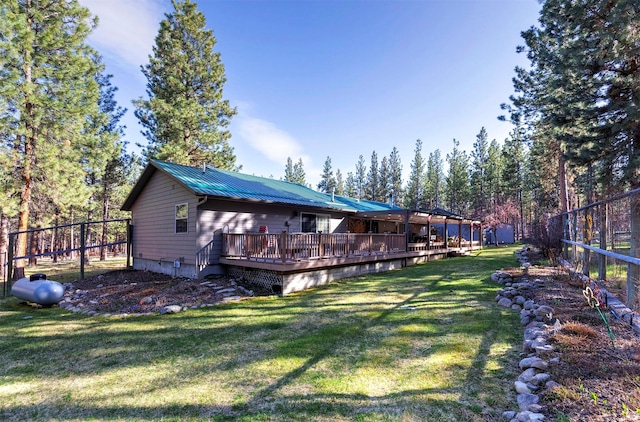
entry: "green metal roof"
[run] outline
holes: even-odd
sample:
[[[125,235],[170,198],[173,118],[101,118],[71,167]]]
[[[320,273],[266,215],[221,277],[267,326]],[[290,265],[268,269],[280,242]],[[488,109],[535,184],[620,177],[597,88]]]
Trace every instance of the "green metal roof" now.
[[[122,210],[130,210],[137,197],[140,193],[155,171],[161,171],[178,182],[197,196],[221,197],[231,199],[304,206],[355,212],[360,211],[369,211],[396,210],[401,208],[378,202],[359,200],[338,196],[333,197],[298,184],[213,168],[203,168],[193,167],[154,160],[150,162],[122,206]]]

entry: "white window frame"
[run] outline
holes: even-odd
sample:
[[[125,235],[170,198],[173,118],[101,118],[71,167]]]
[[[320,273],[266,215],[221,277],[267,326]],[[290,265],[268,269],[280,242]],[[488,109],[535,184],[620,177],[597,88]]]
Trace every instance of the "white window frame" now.
[[[188,222],[189,208],[188,203],[181,203],[175,205],[174,216],[174,233],[179,234],[188,233]],[[186,214],[184,217],[178,216],[179,208],[184,206],[186,209]],[[185,221],[184,227],[184,231],[178,231],[178,221]]]

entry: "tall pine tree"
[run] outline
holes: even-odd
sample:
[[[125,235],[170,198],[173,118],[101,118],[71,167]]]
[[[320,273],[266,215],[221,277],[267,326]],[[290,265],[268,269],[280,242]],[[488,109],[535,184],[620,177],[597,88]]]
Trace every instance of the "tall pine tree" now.
[[[143,133],[150,143],[144,150],[145,157],[170,161],[182,164],[199,166],[203,163],[210,163],[219,168],[234,169],[236,157],[229,143],[231,135],[227,128],[236,111],[223,96],[223,87],[226,81],[225,70],[219,53],[213,51],[216,41],[212,31],[205,29],[205,15],[198,11],[195,3],[189,0],[181,1],[172,0],[175,10],[161,22],[149,64],[143,66],[142,71],[147,79],[147,101],[141,98],[133,102],[136,107],[135,114],[144,128]]]
[[[453,139],[454,147],[451,153],[446,156],[449,167],[449,170],[446,179],[447,205],[450,211],[462,215],[467,215],[470,203],[469,198],[469,173],[468,175],[469,160],[465,151],[459,149],[459,141]]]
[[[369,171],[367,179],[366,188],[366,193],[365,198],[374,201],[380,201],[380,177],[378,169],[378,160],[376,151],[374,150],[372,153]]]
[[[479,133],[476,137],[471,155],[470,181],[471,187],[472,211],[474,216],[482,216],[486,211],[486,185],[488,157],[488,151],[489,143],[486,129],[482,127]]]
[[[318,191],[323,192],[329,194],[334,193],[337,186],[332,167],[331,158],[327,155],[323,168],[323,172],[321,176],[321,179],[317,186]]]
[[[354,177],[356,188],[356,198],[366,198],[366,168],[364,159],[361,154],[358,161],[356,165],[356,169]]]
[[[406,208],[413,209],[419,209],[424,208],[425,204],[424,199],[424,175],[425,165],[422,153],[422,141],[418,139],[415,147],[413,160],[410,166],[411,170],[404,199],[404,204]]]
[[[404,195],[402,175],[402,165],[399,151],[394,146],[389,156],[389,193],[392,197],[393,202],[396,206],[404,203]]]
[[[0,66],[0,96],[5,104],[0,104],[0,131],[3,143],[13,150],[11,166],[15,166],[20,183],[20,201],[18,213],[18,231],[29,229],[33,194],[35,189],[45,190],[43,186],[38,184],[45,174],[49,181],[66,175],[68,182],[75,182],[78,174],[82,184],[82,170],[79,162],[82,138],[87,114],[91,114],[97,107],[99,92],[94,76],[96,72],[95,53],[85,42],[95,23],[91,18],[90,12],[75,0],[60,2],[35,2],[28,0],[6,0],[1,7]],[[18,256],[26,255],[26,234],[17,237],[16,247]],[[24,261],[18,260],[15,266],[14,279],[24,276]]]
[[[425,199],[426,207],[430,209],[443,206],[442,201],[445,186],[444,177],[444,163],[439,149],[436,149],[434,152],[430,153],[427,163],[425,182]]]

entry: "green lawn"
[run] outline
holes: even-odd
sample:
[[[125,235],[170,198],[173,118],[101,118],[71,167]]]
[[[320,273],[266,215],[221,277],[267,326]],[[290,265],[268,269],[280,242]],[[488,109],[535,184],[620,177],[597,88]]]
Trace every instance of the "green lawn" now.
[[[501,411],[516,408],[513,383],[518,373],[517,366],[522,334],[518,313],[496,306],[494,299],[498,286],[488,278],[495,269],[516,265],[514,253],[517,247],[487,248],[471,257],[447,259],[391,272],[333,282],[327,286],[281,298],[272,297],[161,316],[113,319],[80,316],[57,309],[33,309],[12,298],[0,300],[0,420],[210,420],[269,421],[273,420],[366,421],[469,421],[502,420]]]

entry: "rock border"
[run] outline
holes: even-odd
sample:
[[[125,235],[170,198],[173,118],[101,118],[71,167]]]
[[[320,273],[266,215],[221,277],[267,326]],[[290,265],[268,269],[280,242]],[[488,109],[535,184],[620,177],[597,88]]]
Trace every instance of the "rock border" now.
[[[515,253],[521,265],[525,270],[525,274],[518,274],[518,281],[509,270],[498,270],[491,275],[491,280],[505,286],[497,292],[496,301],[498,305],[520,312],[520,322],[525,327],[524,334],[523,349],[519,366],[521,372],[514,384],[514,388],[517,394],[518,411],[510,410],[504,411],[502,416],[511,422],[544,421],[546,417],[541,412],[543,407],[539,403],[541,393],[546,390],[561,385],[551,379],[550,375],[546,372],[550,364],[555,364],[559,362],[559,358],[554,358],[549,361],[544,359],[545,353],[555,350],[548,340],[561,326],[558,320],[553,317],[553,308],[549,306],[536,304],[531,298],[531,291],[542,285],[542,280],[538,279],[530,280],[526,274],[526,270],[530,265],[528,254],[530,247],[525,246]]]

